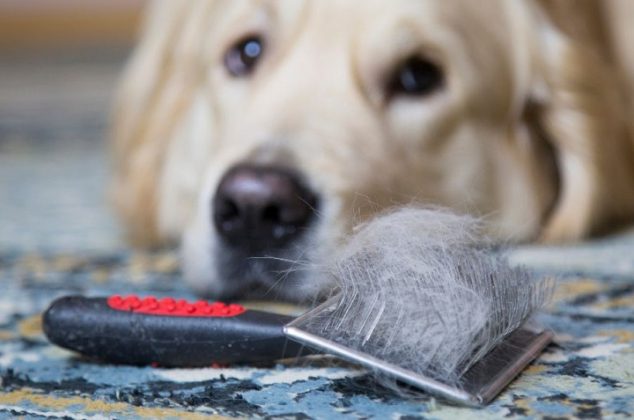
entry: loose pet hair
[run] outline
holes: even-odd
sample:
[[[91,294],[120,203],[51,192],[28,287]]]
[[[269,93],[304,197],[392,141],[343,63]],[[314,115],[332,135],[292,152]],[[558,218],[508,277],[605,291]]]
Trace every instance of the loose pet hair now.
[[[552,293],[553,282],[547,278],[536,278],[522,267],[511,267],[500,249],[495,253],[482,247],[479,224],[475,219],[437,210],[405,207],[376,217],[356,230],[322,270],[333,278],[340,294],[330,311],[309,318],[301,328],[315,335],[412,372],[433,378],[447,384],[460,385],[462,375],[512,332],[522,325],[547,302]]]
[[[634,4],[628,0],[450,0],[446,1],[256,0],[156,0],[150,4],[140,42],[125,73],[116,105],[113,128],[115,174],[112,195],[133,244],[153,247],[183,239],[184,276],[199,292],[223,298],[254,296],[309,299],[331,286],[311,274],[310,266],[334,254],[353,226],[390,207],[420,201],[484,218],[487,233],[501,240],[561,242],[606,232],[634,219],[634,51],[631,44]]]

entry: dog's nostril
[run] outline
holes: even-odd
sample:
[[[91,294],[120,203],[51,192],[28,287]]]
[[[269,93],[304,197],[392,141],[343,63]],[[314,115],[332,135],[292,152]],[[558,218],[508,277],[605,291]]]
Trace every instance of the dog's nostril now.
[[[301,228],[306,226],[311,222],[317,198],[308,188],[304,186],[293,172],[279,168],[242,165],[231,170],[222,179],[214,198],[213,215],[214,224],[219,235],[232,245],[250,249],[273,247],[281,245],[294,238],[301,232]]]
[[[270,224],[273,239],[279,240],[292,235],[296,232],[296,227],[294,226],[294,222],[299,219],[291,218],[282,218],[281,206],[278,204],[273,204],[265,207],[262,212],[261,219],[264,224]]]
[[[275,223],[279,223],[280,221],[280,210],[278,205],[274,204],[265,207],[262,212],[262,219],[264,222]]]
[[[218,203],[216,207],[217,219],[222,225],[222,230],[229,232],[230,231],[236,228],[236,224],[240,222],[240,211],[237,205],[231,200],[225,200]]]

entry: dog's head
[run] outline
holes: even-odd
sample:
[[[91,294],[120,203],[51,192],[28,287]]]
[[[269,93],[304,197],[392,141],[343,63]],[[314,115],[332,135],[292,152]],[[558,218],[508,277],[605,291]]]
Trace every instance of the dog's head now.
[[[484,216],[492,234],[509,240],[578,238],[633,207],[631,198],[613,205],[598,202],[612,192],[625,190],[620,182],[604,186],[604,180],[621,170],[625,153],[618,97],[598,45],[580,48],[575,30],[563,31],[548,10],[530,2],[484,1],[339,1],[255,0],[156,2],[150,11],[144,37],[128,73],[120,100],[116,132],[119,165],[116,189],[119,204],[138,240],[183,237],[186,278],[201,292],[225,298],[252,294],[297,299],[313,297],[328,287],[324,280],[310,276],[312,266],[336,251],[339,239],[356,223],[389,206],[413,202],[426,202]],[[598,137],[614,136],[614,144],[598,148]]]

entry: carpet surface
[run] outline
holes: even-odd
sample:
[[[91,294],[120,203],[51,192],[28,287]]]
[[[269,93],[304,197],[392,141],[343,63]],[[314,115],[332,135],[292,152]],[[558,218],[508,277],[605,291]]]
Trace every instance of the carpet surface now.
[[[481,410],[460,408],[425,396],[408,401],[375,384],[365,371],[327,358],[310,358],[269,365],[195,369],[144,368],[110,365],[83,358],[48,344],[41,331],[40,314],[53,298],[67,294],[105,295],[134,293],[194,298],[181,282],[176,254],[170,251],[148,254],[131,253],[126,247],[106,204],[104,189],[108,171],[103,135],[110,92],[124,53],[114,52],[0,59],[0,119],[0,418],[157,418],[241,417],[258,418],[401,418],[511,418],[522,417],[575,418],[624,418],[634,416],[634,233],[625,233],[614,237],[568,247],[525,247],[514,250],[511,258],[546,275],[557,275],[558,288],[555,301],[539,319],[556,332],[555,343],[489,406]],[[294,309],[278,306],[272,309],[286,311]]]

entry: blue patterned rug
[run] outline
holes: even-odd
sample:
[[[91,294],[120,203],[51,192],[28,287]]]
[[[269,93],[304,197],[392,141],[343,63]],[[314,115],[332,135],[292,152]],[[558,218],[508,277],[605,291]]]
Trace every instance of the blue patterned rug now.
[[[524,247],[513,252],[513,259],[559,278],[556,300],[540,318],[557,333],[554,344],[489,406],[481,410],[460,408],[424,396],[408,401],[375,384],[366,372],[327,357],[308,358],[269,365],[197,369],[169,369],[116,366],[82,358],[48,344],[41,332],[40,313],[55,296],[80,293],[92,296],[131,293],[193,297],[181,282],[175,253],[133,254],[125,248],[103,198],[107,169],[102,136],[109,94],[122,55],[116,52],[99,57],[87,56],[0,59],[0,183],[0,417],[13,418],[172,418],[224,417],[321,419],[356,418],[475,418],[547,417],[552,418],[624,418],[634,416],[634,232],[569,248]],[[275,306],[281,311],[294,309]]]

